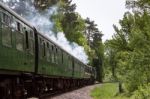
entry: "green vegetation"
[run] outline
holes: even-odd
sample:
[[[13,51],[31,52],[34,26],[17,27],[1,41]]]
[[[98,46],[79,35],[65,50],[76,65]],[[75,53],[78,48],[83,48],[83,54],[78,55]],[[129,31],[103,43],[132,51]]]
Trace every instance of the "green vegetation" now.
[[[134,94],[135,99],[150,99],[150,83],[148,84],[146,84],[138,87],[138,91],[137,89]]]
[[[112,39],[105,42],[105,53],[106,51],[105,58],[104,66],[105,70],[105,74],[106,80],[113,80],[121,82],[124,87],[122,87],[124,91],[125,94],[132,95],[137,97],[133,99],[149,99],[150,97],[150,91],[149,93],[150,85],[149,87],[150,79],[150,52],[149,54],[150,48],[150,14],[149,10],[150,8],[150,4],[149,0],[134,0],[130,1],[128,0],[126,4],[128,8],[132,9],[133,10],[132,14],[131,12],[126,12],[124,15],[123,20],[122,18],[119,22],[121,28],[119,28],[115,25],[114,24],[114,29],[116,33],[114,34]]]
[[[116,83],[107,83],[102,85],[98,87],[97,87],[92,91],[91,96],[95,98],[93,99],[106,99],[114,97],[118,92],[118,84]]]
[[[133,97],[129,97],[123,94],[118,94],[119,92],[118,87],[118,83],[106,83],[102,84],[101,86],[99,86],[92,90],[91,95],[93,98],[94,99],[135,99]]]
[[[125,93],[119,94],[119,92],[118,83],[106,83],[102,84],[103,85],[97,87],[92,90],[91,95],[93,98],[94,99],[150,99],[150,94],[149,96],[150,91],[149,86],[150,88],[150,84],[142,86],[139,87],[138,90],[135,91],[133,95],[130,95]]]

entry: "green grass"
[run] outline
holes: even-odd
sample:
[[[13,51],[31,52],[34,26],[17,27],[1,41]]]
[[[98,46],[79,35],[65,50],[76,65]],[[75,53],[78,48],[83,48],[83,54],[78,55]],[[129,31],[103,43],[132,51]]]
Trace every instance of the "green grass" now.
[[[106,84],[102,84],[102,85],[97,87],[92,90],[91,95],[93,98],[94,99],[132,99],[128,97],[127,97],[122,94],[123,95],[117,95],[118,93],[118,83],[104,83]]]

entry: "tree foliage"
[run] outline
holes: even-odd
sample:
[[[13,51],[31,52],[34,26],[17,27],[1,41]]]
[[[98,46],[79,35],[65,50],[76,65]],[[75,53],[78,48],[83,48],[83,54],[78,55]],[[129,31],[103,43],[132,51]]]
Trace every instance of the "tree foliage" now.
[[[101,41],[102,34],[98,29],[96,26],[98,26],[93,22],[95,21],[91,21],[89,18],[85,19],[82,18],[79,13],[75,12],[76,6],[75,4],[72,4],[72,0],[60,0],[58,4],[59,8],[58,9],[58,13],[52,17],[55,23],[55,31],[61,31],[65,33],[65,35],[70,42],[75,42],[84,47],[89,57],[90,63],[88,63],[92,65],[92,62],[93,58],[97,57],[102,55],[103,51],[102,45],[102,39]],[[101,46],[100,48],[99,50],[97,46]],[[97,42],[98,40],[99,42],[99,43]],[[98,54],[96,53],[100,53]],[[100,54],[101,53],[101,55]]]
[[[34,0],[34,3],[35,7],[41,10],[46,9],[49,7],[54,5],[58,3],[59,0]]]
[[[109,58],[110,62],[108,65],[112,67],[114,71],[112,71],[114,76],[115,75],[116,75],[118,80],[119,80],[124,83],[125,87],[126,88],[128,92],[132,92],[136,90],[141,86],[150,82],[150,56],[149,52],[150,50],[150,16],[148,8],[149,6],[149,0],[135,0],[137,1],[127,2],[127,6],[129,6],[134,9],[132,13],[130,12],[126,12],[124,15],[123,19],[119,21],[121,27],[120,29],[116,26],[114,24],[114,29],[116,33],[114,34],[112,39],[107,41],[105,44],[106,46],[106,50],[107,58],[108,60]],[[149,98],[145,98],[143,99],[147,99]]]

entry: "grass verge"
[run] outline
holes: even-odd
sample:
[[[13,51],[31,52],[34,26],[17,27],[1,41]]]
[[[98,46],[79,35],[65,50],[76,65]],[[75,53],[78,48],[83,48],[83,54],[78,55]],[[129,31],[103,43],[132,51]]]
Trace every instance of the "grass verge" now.
[[[123,95],[124,94],[120,95],[120,93],[118,96],[118,83],[105,83],[101,85],[102,86],[97,87],[92,90],[91,95],[93,98],[94,99],[132,99]]]

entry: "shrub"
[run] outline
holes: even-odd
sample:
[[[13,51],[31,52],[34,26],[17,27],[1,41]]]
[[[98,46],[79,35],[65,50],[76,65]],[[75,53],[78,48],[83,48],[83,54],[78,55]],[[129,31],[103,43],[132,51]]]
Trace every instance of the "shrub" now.
[[[134,94],[135,99],[150,99],[150,83],[148,84],[144,84],[146,85],[140,86],[139,85],[138,90],[135,91]]]

